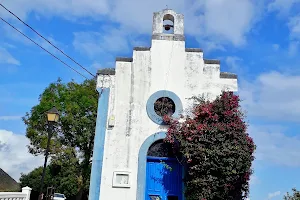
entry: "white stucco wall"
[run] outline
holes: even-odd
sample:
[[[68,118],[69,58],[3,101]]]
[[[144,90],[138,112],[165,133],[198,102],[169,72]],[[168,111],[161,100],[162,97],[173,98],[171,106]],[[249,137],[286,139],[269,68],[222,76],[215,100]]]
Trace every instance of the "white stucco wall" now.
[[[149,97],[155,92],[159,90],[168,90],[173,92],[178,95],[182,102],[184,109],[189,107],[189,103],[186,98],[202,94],[209,95],[210,98],[214,98],[224,90],[237,91],[237,81],[234,77],[220,78],[220,64],[204,64],[207,63],[217,63],[212,61],[204,61],[203,56],[203,52],[186,49],[184,41],[164,40],[159,40],[153,39],[152,44],[150,49],[134,50],[132,62],[124,61],[116,61],[115,75],[107,76],[99,75],[97,87],[102,87],[103,83],[103,78],[105,78],[105,84],[110,84],[111,91],[110,96],[110,104],[108,117],[114,116],[115,120],[114,127],[106,132],[102,173],[102,177],[100,191],[100,200],[135,200],[137,191],[137,180],[138,158],[139,149],[146,138],[155,133],[161,131],[166,131],[166,127],[160,126],[154,123],[148,116],[146,110],[146,104]],[[130,188],[116,188],[112,187],[113,175],[113,171],[127,171],[131,172],[130,180],[131,184]]]

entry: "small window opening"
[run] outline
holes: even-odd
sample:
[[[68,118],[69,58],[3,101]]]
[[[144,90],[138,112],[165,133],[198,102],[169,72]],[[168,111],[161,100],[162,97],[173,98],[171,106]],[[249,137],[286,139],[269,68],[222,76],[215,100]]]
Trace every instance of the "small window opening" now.
[[[167,97],[162,97],[158,99],[157,99],[155,103],[154,104],[154,109],[155,113],[161,117],[164,117],[165,115],[172,116],[175,112],[175,104],[173,100]]]
[[[163,33],[170,34],[174,34],[174,17],[172,15],[168,14],[164,16],[163,21]]]

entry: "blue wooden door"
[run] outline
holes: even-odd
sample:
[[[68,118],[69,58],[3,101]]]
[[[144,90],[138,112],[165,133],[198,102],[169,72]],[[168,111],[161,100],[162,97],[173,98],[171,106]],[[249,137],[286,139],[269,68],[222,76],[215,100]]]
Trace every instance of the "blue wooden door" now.
[[[151,157],[147,156],[146,179],[146,200],[182,200],[182,167],[175,158]]]

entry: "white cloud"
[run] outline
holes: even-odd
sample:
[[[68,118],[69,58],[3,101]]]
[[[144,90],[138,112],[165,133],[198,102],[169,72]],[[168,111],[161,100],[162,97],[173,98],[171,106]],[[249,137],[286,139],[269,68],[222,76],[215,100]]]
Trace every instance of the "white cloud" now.
[[[288,26],[290,30],[291,37],[296,38],[298,38],[299,40],[300,36],[300,15],[298,15],[293,17],[292,17],[289,19]]]
[[[9,120],[19,120],[23,117],[21,116],[0,116],[0,120],[8,121]]]
[[[248,0],[241,1],[239,0],[233,0],[229,1],[221,0],[211,0],[205,1],[204,18],[204,27],[206,30],[206,34],[215,36],[223,38],[224,40],[232,42],[233,44],[237,46],[241,45],[245,43],[245,35],[249,30],[255,17],[255,5],[252,1]]]
[[[263,161],[273,166],[275,165],[293,167],[300,167],[300,162],[299,158],[300,150],[300,137],[290,137],[284,134],[284,131],[273,127],[261,126],[250,125],[249,130],[250,135],[252,136],[254,141],[257,146],[257,151],[256,149],[255,156],[257,161]]]
[[[282,193],[279,191],[275,191],[277,192],[269,193],[268,195],[268,199],[273,199],[275,197],[280,195]]]
[[[250,29],[257,15],[257,9],[256,4],[250,0],[241,1],[237,0],[224,1],[226,0],[208,0],[195,3],[188,1],[183,2],[181,1],[154,1],[148,2],[136,0],[126,1],[128,0],[119,0],[116,6],[113,19],[121,23],[127,27],[129,27],[140,33],[151,33],[152,14],[154,11],[158,11],[165,7],[166,4],[175,11],[183,13],[185,16],[185,27],[186,33],[195,36],[203,46],[203,41],[207,41],[204,45],[211,49],[221,49],[225,48],[220,44],[226,43],[230,43],[236,46],[244,45],[245,41],[245,36]]]
[[[20,64],[19,60],[18,60],[11,55],[5,48],[0,47],[0,64],[7,64],[20,65]]]
[[[105,47],[100,44],[100,40],[101,34],[97,32],[78,32],[74,33],[74,38],[73,45],[75,49],[85,54],[90,56],[94,56],[99,55],[102,51],[103,53]]]
[[[270,121],[277,124],[277,121],[299,122],[300,118],[300,84],[299,86],[300,76],[275,72],[268,72],[260,75],[255,79],[250,82],[245,81],[241,81],[239,93],[242,100],[242,106],[247,112],[247,116],[251,119],[255,118],[257,120],[261,119]],[[300,162],[298,158],[300,152],[300,137],[296,136],[288,136],[285,127],[278,125],[275,126],[266,124],[265,126],[254,124],[250,120],[249,133],[253,138],[257,146],[256,159],[273,165],[277,165],[295,167],[300,167]]]
[[[74,33],[74,38],[73,45],[75,48],[77,50],[92,57],[99,55],[100,53],[111,52],[127,51],[129,47],[127,42],[126,37],[122,31],[118,29],[113,28],[109,28],[108,31],[104,30],[100,32],[78,32]]]
[[[250,184],[251,186],[259,184],[260,182],[259,178],[253,174],[252,176],[251,174],[250,180]]]
[[[147,3],[145,1],[133,0],[129,1],[125,0],[119,0],[114,12],[115,14],[114,18],[118,21],[127,26],[132,27],[143,33],[149,33],[151,30],[152,12],[161,10],[167,4],[173,9],[178,12],[182,12],[185,16],[185,26],[187,33],[202,38],[212,37],[215,39],[228,41],[238,46],[245,42],[244,36],[249,30],[256,15],[256,11],[255,3],[250,0],[241,1],[237,0],[232,0],[228,1],[222,0],[207,0],[196,3],[189,1],[181,2],[183,1],[152,1]],[[132,12],[128,12],[129,9]]]
[[[97,62],[95,62],[90,66],[95,69],[99,69],[103,68],[102,64]]]
[[[20,42],[21,44],[28,45],[32,45],[33,43],[16,31],[11,27],[3,23],[2,22],[0,28],[1,34],[2,34],[9,40]],[[25,27],[19,23],[15,22],[10,22],[13,26],[23,33],[24,33],[28,34],[24,31],[27,29],[24,29]]]
[[[15,49],[16,47],[16,46],[9,43],[5,43],[7,42],[3,43],[3,46],[10,49]]]
[[[297,56],[299,51],[300,42],[298,41],[290,41],[288,48],[287,55],[291,57]]]
[[[152,29],[152,18],[153,12],[157,12],[165,8],[167,4],[169,9],[170,8],[179,12],[184,12],[185,9],[188,9],[191,4],[189,1],[184,2],[179,0],[155,0],[151,1],[143,0],[114,0],[111,18],[115,21],[119,22],[133,32],[150,34]]]
[[[273,44],[272,46],[274,50],[274,51],[278,51],[280,47],[280,45],[278,44]]]
[[[109,7],[108,0],[84,0],[86,1],[78,0],[67,0],[63,1],[59,0],[46,0],[42,1],[38,0],[33,0],[29,1],[25,0],[16,0],[12,1],[7,1],[3,2],[4,6],[11,10],[16,14],[23,19],[27,19],[28,15],[34,12],[38,13],[39,15],[43,15],[44,17],[59,16],[66,19],[73,20],[79,17],[94,17],[96,18],[106,14],[109,12]],[[0,12],[7,17],[13,17],[10,15],[6,12]]]
[[[29,140],[23,135],[19,135],[7,130],[0,130],[0,167],[5,171],[17,181],[18,181],[20,177],[20,173],[27,173],[31,171],[36,167],[41,166],[43,162],[43,158],[40,156],[34,156],[28,153],[27,145],[29,145]]]
[[[203,38],[197,37],[197,40],[200,45],[201,43],[201,48],[204,48],[205,50],[205,52],[209,52],[215,50],[225,51],[225,48],[223,44],[217,40],[210,40],[206,38]]]
[[[124,28],[123,36],[135,34],[151,34],[152,13],[166,8],[166,4],[170,8],[185,15],[185,29],[187,33],[196,37],[200,41],[205,41],[210,48],[215,48],[220,49],[224,48],[222,44],[232,44],[236,46],[243,45],[246,41],[246,36],[254,23],[259,18],[260,6],[260,1],[254,0],[205,0],[200,2],[175,0],[156,0],[152,1],[140,0],[105,0],[101,1],[95,0],[88,0],[84,1],[78,0],[69,0],[65,1],[55,0],[46,0],[42,1],[34,0],[30,1],[20,0],[8,1],[3,4],[24,19],[31,13],[46,17],[57,16],[74,21],[89,17],[96,21],[102,20],[105,18],[118,23]],[[116,35],[113,32],[109,41],[114,41]],[[93,33],[89,33],[96,37],[101,37],[102,33],[100,35]],[[118,41],[121,40],[117,37]]]
[[[178,0],[172,1],[167,0],[163,1],[157,1],[153,2],[136,0],[115,0],[111,13],[114,13],[109,17],[113,20],[121,24],[119,29],[108,27],[98,32],[80,32],[74,33],[74,39],[73,44],[76,49],[85,53],[90,56],[95,56],[104,51],[110,52],[127,51],[129,43],[134,44],[145,44],[145,42],[137,42],[135,36],[142,34],[151,34],[152,20],[152,15],[154,11],[159,11],[167,5],[170,8],[185,15],[185,27],[186,33],[196,37],[196,40],[207,50],[225,50],[224,44],[232,44],[236,46],[240,46],[246,43],[246,35],[257,18],[258,9],[255,5],[253,1],[249,0],[242,1],[236,0],[226,1],[208,0],[201,3],[192,3],[188,1],[184,3]]]
[[[292,56],[296,56],[299,54],[300,40],[299,42],[300,36],[300,15],[299,15],[289,18],[288,24],[287,24],[289,28],[290,32],[290,38],[288,50],[288,55],[294,57]]]
[[[260,75],[254,80],[250,82],[246,81],[241,81],[239,93],[243,101],[242,104],[247,111],[249,115],[259,117],[265,117],[263,119],[300,121],[300,86],[299,84],[300,80],[300,76],[281,73],[273,71],[275,72],[264,73]]]
[[[268,11],[272,12],[273,11],[279,12],[280,15],[284,15],[288,14],[292,7],[296,4],[300,2],[300,0],[274,0],[270,3],[269,3],[268,7]]]
[[[228,56],[227,58],[226,56],[225,62],[232,72],[236,72],[240,70],[240,63],[242,60],[241,58],[234,56]]]
[[[109,68],[113,67],[115,63],[113,62],[107,62],[103,64],[98,62],[94,62],[91,66],[93,68],[99,70],[97,69]]]
[[[50,45],[47,41],[36,35],[34,39],[34,41],[35,41],[39,44],[44,48],[50,52],[54,54],[56,54],[61,55],[61,54],[56,48],[51,45],[53,45],[57,47],[61,50],[64,51],[65,45],[62,43],[56,40],[52,37],[51,36],[45,37],[45,34],[42,34],[47,40],[51,42],[51,44]],[[45,52],[41,50],[42,53],[49,54]]]

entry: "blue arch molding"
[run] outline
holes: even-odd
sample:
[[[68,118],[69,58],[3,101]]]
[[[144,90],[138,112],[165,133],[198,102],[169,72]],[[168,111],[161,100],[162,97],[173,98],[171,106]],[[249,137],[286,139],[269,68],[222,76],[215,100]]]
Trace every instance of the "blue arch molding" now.
[[[165,125],[165,124],[162,117],[156,114],[155,110],[154,109],[154,104],[156,101],[158,99],[162,97],[167,97],[171,99],[174,102],[175,106],[175,111],[173,115],[171,115],[175,118],[179,118],[179,117],[183,110],[182,103],[179,97],[173,92],[165,90],[161,90],[152,94],[149,98],[146,105],[146,108],[148,116],[153,122],[159,125]]]
[[[99,93],[98,106],[97,115],[96,128],[94,142],[93,156],[91,174],[90,181],[89,196],[89,200],[99,200],[100,194],[101,179],[102,171],[104,146],[106,130],[106,127],[108,111],[109,100],[110,90],[109,88],[100,88],[99,90],[97,89]]]
[[[140,149],[138,159],[138,164],[137,191],[137,195],[136,200],[144,200],[145,198],[146,177],[146,171],[147,153],[149,148],[155,141],[163,139],[166,137],[166,132],[159,132],[150,136],[145,140]]]
[[[158,132],[148,137],[144,142],[141,147],[139,151],[138,160],[138,165],[137,184],[137,191],[136,200],[143,200],[145,199],[146,183],[146,171],[147,157],[147,153],[150,146],[155,142],[159,140],[167,138],[166,137],[166,132]],[[183,200],[185,199],[184,194],[182,194],[182,198]],[[184,177],[184,169],[182,172],[182,177]],[[185,187],[183,183],[183,192],[185,188]]]

